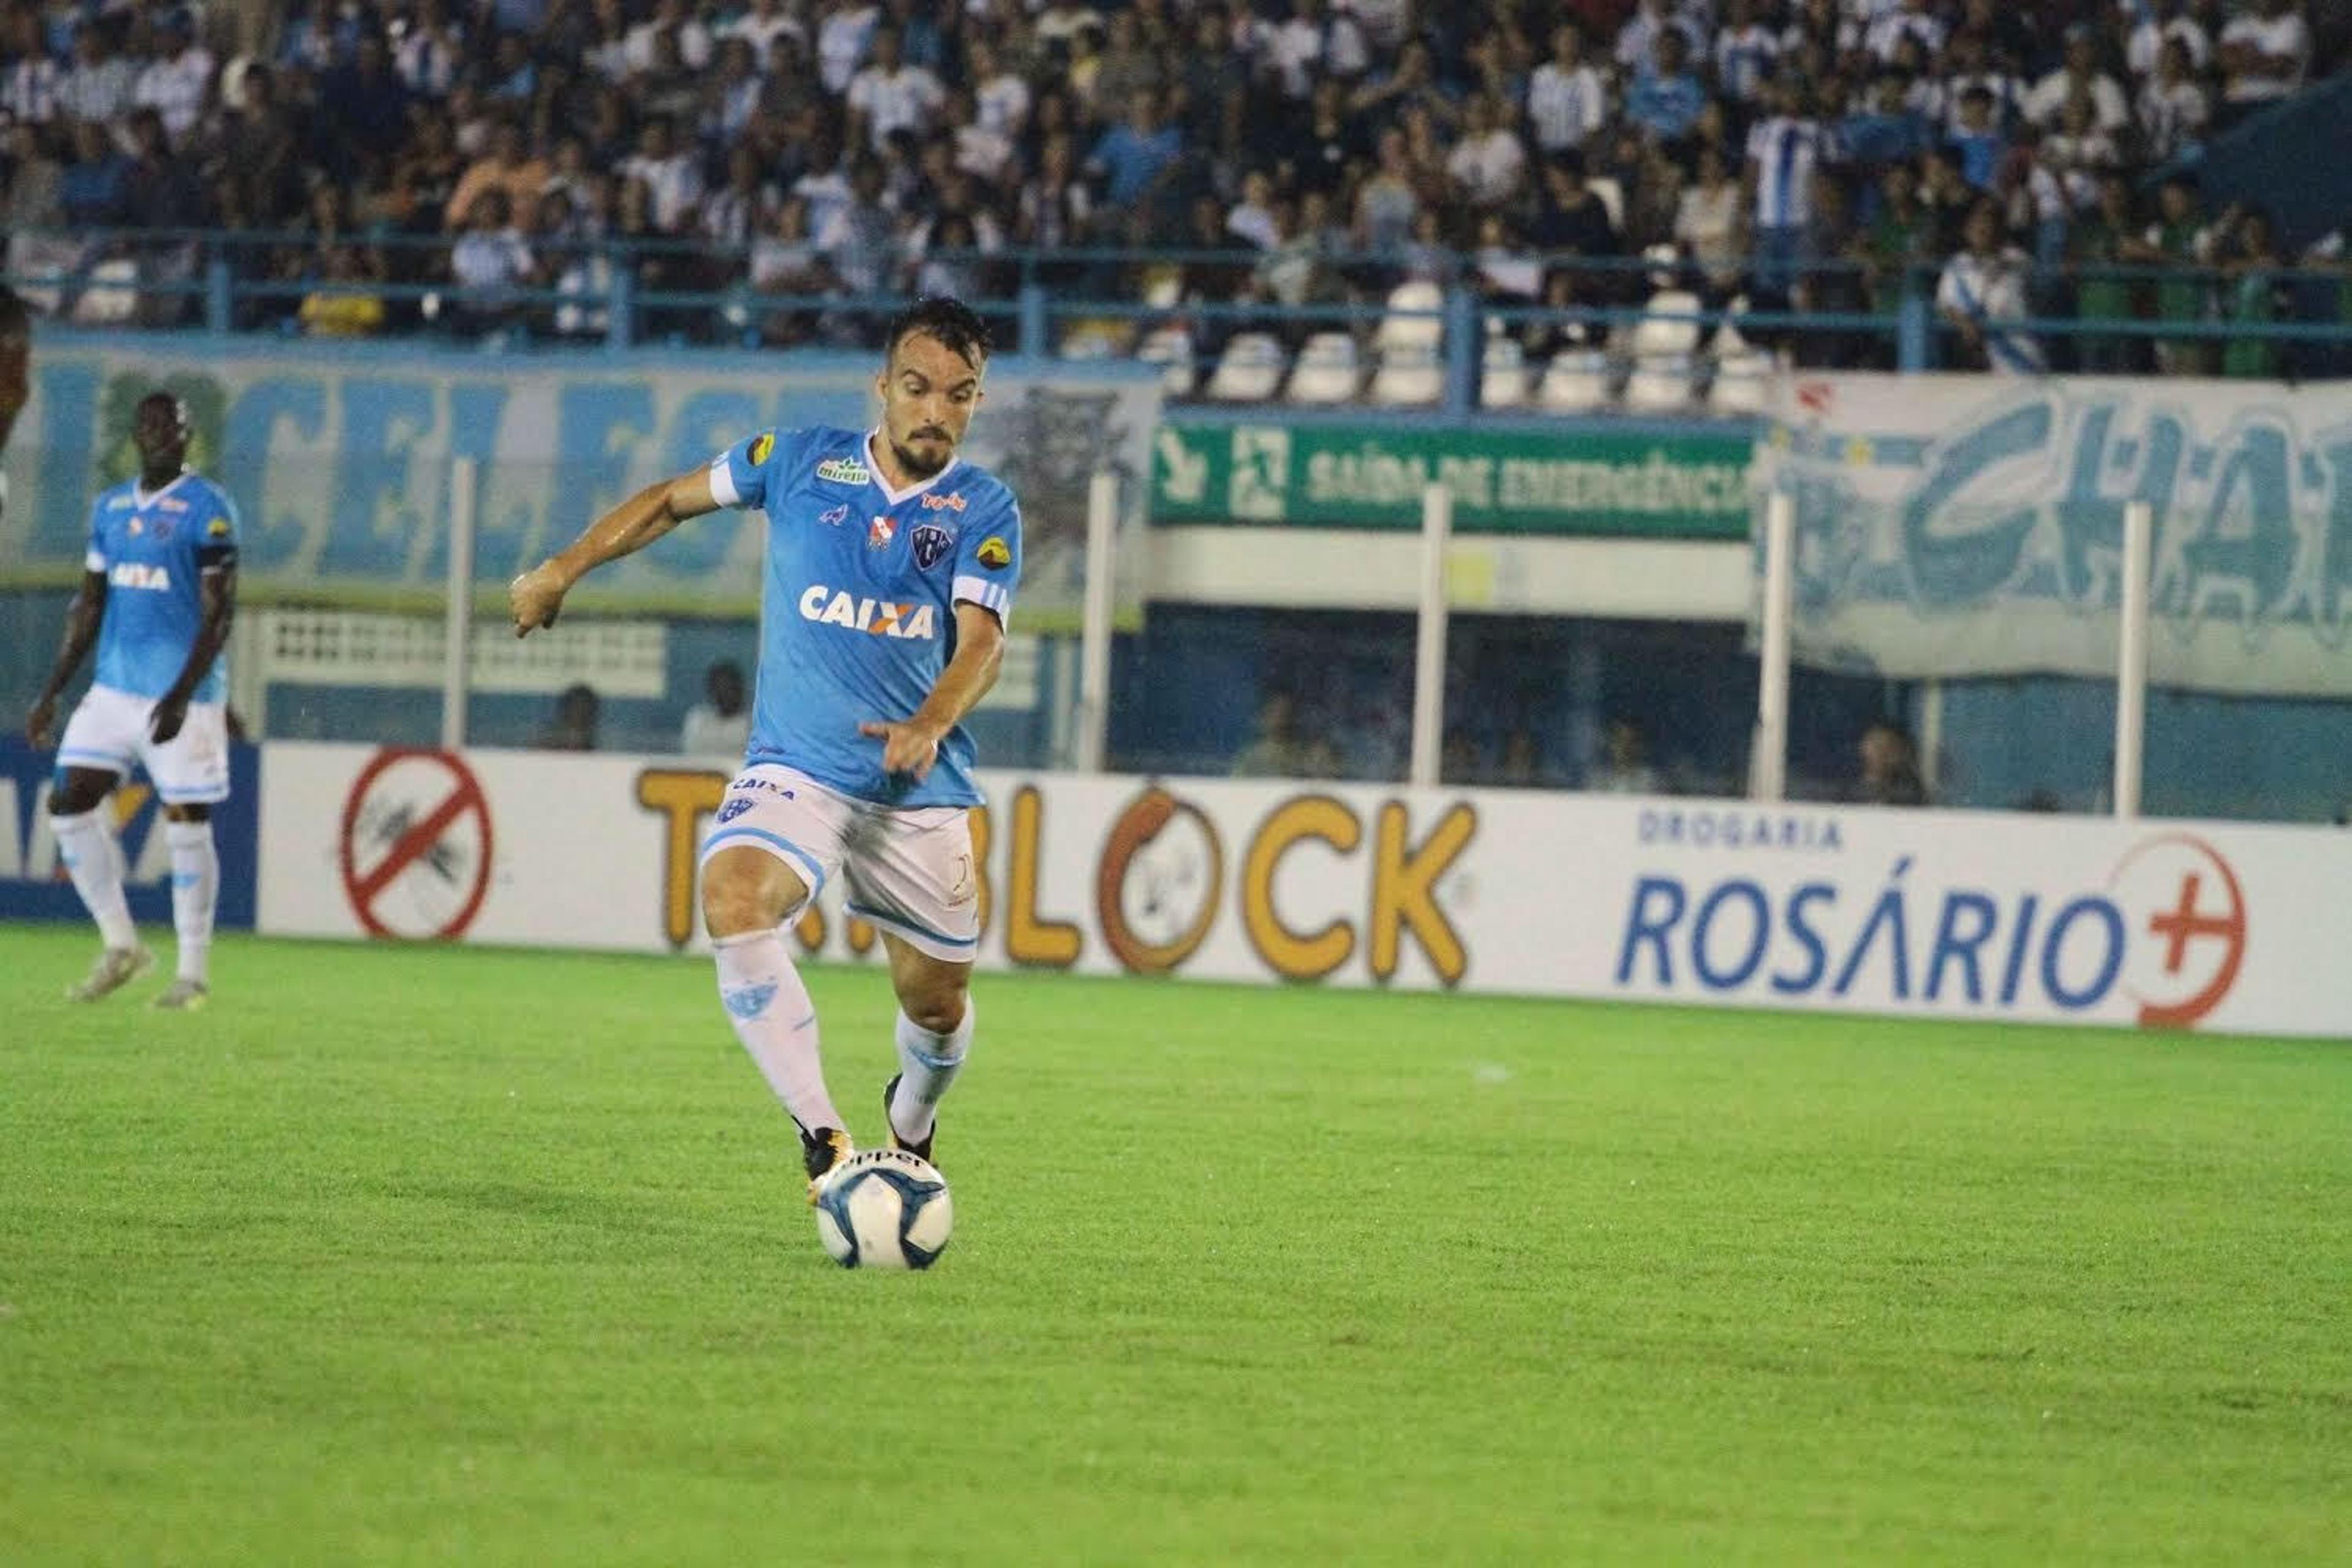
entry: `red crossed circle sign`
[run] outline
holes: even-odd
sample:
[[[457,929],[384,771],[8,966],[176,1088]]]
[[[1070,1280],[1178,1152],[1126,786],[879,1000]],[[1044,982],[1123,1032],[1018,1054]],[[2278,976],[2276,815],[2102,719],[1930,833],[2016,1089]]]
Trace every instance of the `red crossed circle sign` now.
[[[371,936],[395,939],[453,939],[462,935],[478,913],[488,889],[493,847],[491,820],[486,795],[472,771],[454,753],[427,749],[387,748],[373,758],[353,783],[341,816],[338,868],[354,914]]]

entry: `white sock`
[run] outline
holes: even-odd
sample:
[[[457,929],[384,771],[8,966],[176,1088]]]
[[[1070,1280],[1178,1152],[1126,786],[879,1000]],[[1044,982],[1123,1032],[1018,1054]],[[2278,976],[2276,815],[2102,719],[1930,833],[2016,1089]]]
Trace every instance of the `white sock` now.
[[[739,1038],[793,1120],[803,1131],[845,1127],[824,1082],[819,1051],[819,1031],[812,1001],[791,959],[781,931],[771,930],[715,940],[714,946],[720,995]]]
[[[961,1020],[951,1033],[941,1035],[919,1026],[900,1010],[896,1022],[896,1043],[902,1073],[888,1109],[888,1120],[898,1137],[918,1143],[929,1137],[935,1124],[936,1108],[962,1067],[974,1034],[974,1008],[967,996]]]
[[[184,822],[165,820],[164,826],[172,868],[173,906],[177,945],[177,977],[198,984],[207,984],[208,951],[213,933],[219,875],[219,864],[210,821]]]
[[[117,950],[136,947],[137,938],[123,889],[123,866],[104,805],[75,816],[51,815],[50,825],[62,860],[80,898],[97,923],[106,948]]]

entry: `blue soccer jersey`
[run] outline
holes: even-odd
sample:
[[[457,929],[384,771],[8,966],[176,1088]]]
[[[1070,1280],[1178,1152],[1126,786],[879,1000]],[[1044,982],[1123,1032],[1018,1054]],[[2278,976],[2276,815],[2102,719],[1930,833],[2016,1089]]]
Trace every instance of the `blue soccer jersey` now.
[[[207,567],[233,563],[238,533],[236,510],[225,490],[197,474],[184,473],[150,495],[133,479],[102,491],[94,502],[86,567],[103,574],[109,585],[98,650],[95,683],[147,698],[163,697],[182,675],[202,623],[199,575]],[[194,702],[211,703],[226,700],[227,655],[225,648],[190,696]]]
[[[1022,559],[1021,521],[1011,490],[986,471],[959,460],[908,490],[891,490],[871,458],[866,433],[837,426],[762,432],[725,450],[709,468],[713,495],[723,506],[764,509],[768,519],[762,642],[748,761],[782,763],[850,796],[900,807],[978,805],[972,738],[960,724],[940,742],[936,763],[921,783],[882,771],[883,742],[859,734],[860,722],[909,719],[928,697],[955,650],[957,604],[981,605],[1008,626]]]

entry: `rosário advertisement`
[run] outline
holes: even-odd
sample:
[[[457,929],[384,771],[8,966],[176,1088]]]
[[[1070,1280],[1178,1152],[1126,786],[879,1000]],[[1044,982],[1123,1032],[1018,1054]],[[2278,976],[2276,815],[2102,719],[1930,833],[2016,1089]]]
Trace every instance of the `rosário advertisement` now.
[[[984,921],[982,966],[1893,1014],[2352,1037],[2352,967],[2339,962],[2331,902],[2352,879],[2352,836],[2320,829],[1485,792],[1418,792],[1373,786],[986,773],[992,805],[974,823]],[[265,749],[261,929],[287,934],[436,939],[658,952],[699,946],[693,862],[728,775],[663,760],[504,752],[385,752],[357,746],[274,744]],[[799,923],[803,951],[829,960],[877,961],[877,933],[825,906]]]

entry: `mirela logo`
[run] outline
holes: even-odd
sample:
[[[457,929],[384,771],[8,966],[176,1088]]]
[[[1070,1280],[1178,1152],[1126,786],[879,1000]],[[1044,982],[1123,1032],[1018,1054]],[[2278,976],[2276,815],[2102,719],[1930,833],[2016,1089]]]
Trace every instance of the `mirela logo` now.
[[[874,635],[900,638],[929,639],[937,636],[932,605],[886,601],[835,591],[821,584],[810,585],[798,603],[803,619]]]
[[[114,565],[108,575],[110,585],[116,587],[152,591],[168,591],[172,585],[169,572],[165,566],[124,561]]]
[[[860,460],[853,457],[839,457],[820,461],[815,469],[817,479],[829,482],[861,486],[869,482],[869,471]]]

